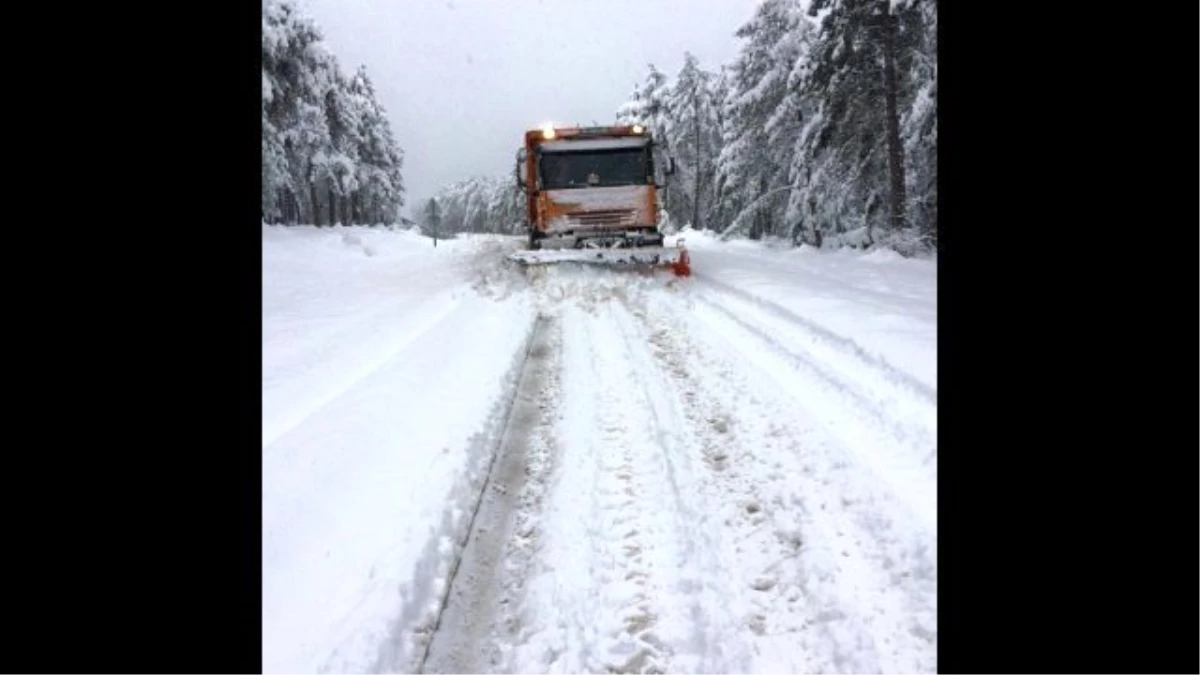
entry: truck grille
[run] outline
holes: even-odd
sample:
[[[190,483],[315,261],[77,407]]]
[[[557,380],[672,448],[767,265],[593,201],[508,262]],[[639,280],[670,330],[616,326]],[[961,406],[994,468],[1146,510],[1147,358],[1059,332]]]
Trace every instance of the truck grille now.
[[[567,224],[572,229],[586,230],[591,229],[607,229],[617,227],[631,227],[637,225],[637,209],[611,209],[567,214]]]

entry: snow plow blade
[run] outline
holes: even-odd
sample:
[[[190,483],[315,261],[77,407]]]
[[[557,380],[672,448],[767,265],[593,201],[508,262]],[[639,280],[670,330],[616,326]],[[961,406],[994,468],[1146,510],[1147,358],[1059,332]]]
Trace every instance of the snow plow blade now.
[[[618,267],[625,266],[656,266],[671,267],[677,276],[690,276],[690,260],[687,250],[682,247],[675,248],[659,247],[642,247],[640,248],[600,248],[524,250],[511,254],[509,259],[527,266],[548,265],[566,263],[592,264]]]

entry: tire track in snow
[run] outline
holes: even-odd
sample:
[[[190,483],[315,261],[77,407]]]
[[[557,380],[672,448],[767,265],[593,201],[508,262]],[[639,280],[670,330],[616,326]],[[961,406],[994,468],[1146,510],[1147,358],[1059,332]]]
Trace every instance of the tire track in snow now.
[[[592,403],[593,421],[599,442],[592,445],[592,456],[597,464],[599,481],[596,487],[602,497],[601,508],[614,515],[609,533],[618,535],[620,552],[608,581],[627,582],[616,602],[624,631],[616,635],[601,658],[608,672],[627,673],[662,673],[665,669],[663,643],[654,632],[662,610],[662,595],[656,592],[662,580],[650,577],[657,566],[648,558],[656,552],[646,547],[659,545],[668,534],[661,519],[653,516],[663,513],[662,505],[639,503],[647,495],[664,493],[661,476],[647,476],[644,470],[657,463],[645,453],[663,449],[647,447],[647,439],[637,437],[629,422],[645,415],[638,401],[624,391],[615,390],[612,386],[598,386]],[[592,382],[609,384],[614,375],[631,376],[623,363],[603,358],[618,342],[607,321],[593,324],[595,340],[589,344]],[[611,314],[611,307],[605,307],[597,314]]]
[[[724,543],[729,577],[737,581],[727,600],[746,615],[746,629],[759,638],[757,670],[816,672],[935,672],[936,622],[935,538],[926,529],[892,517],[894,506],[866,481],[815,422],[802,423],[782,391],[748,379],[746,373],[710,342],[694,339],[688,322],[680,319],[679,299],[657,299],[647,307],[634,310],[646,339],[655,345],[661,376],[674,384],[694,442],[710,471],[700,483],[709,504],[722,504],[726,515]]]
[[[542,378],[540,421],[529,437],[528,463],[509,532],[488,528],[487,547],[502,553],[463,563],[459,578],[492,565],[456,602],[476,613],[475,626],[443,644],[461,646],[459,658],[430,658],[428,672],[924,672],[936,670],[936,541],[930,531],[907,519],[886,486],[874,481],[865,465],[792,402],[793,389],[753,377],[749,355],[730,351],[719,335],[744,334],[747,329],[704,301],[695,316],[685,306],[693,294],[668,293],[637,277],[587,277],[547,271],[536,296],[543,311],[558,317],[550,350],[554,366]]]
[[[495,633],[512,620],[506,621],[505,611],[512,598],[513,586],[519,591],[520,576],[514,576],[511,564],[503,568],[500,563],[518,560],[531,535],[527,515],[532,508],[525,483],[530,467],[529,458],[545,457],[547,400],[557,382],[554,320],[539,315],[534,325],[501,440],[472,514],[466,540],[453,565],[438,615],[416,672],[483,672],[486,666],[495,667],[501,659]]]
[[[776,630],[776,616],[770,605],[762,601],[762,593],[776,591],[773,572],[782,562],[795,557],[800,544],[799,536],[775,530],[776,540],[763,536],[771,517],[761,496],[763,479],[778,480],[778,472],[760,470],[757,475],[748,475],[744,469],[748,464],[758,465],[762,439],[743,439],[738,431],[743,422],[728,403],[731,395],[736,399],[747,395],[743,388],[721,391],[711,390],[702,385],[705,371],[713,366],[693,363],[681,355],[691,349],[678,324],[671,324],[660,313],[667,310],[661,302],[633,309],[641,336],[654,347],[655,367],[662,380],[671,383],[692,450],[702,458],[708,472],[697,481],[713,514],[720,518],[720,548],[724,573],[721,578],[735,581],[721,589],[722,600],[740,615],[740,628],[747,640]],[[755,551],[773,562],[765,569],[746,558]],[[737,382],[728,371],[721,373],[724,384],[736,386]],[[750,443],[760,446],[751,451]]]
[[[569,406],[566,433],[572,435],[564,450],[585,453],[591,463],[596,526],[589,527],[591,577],[600,600],[588,622],[603,627],[592,635],[584,668],[617,673],[660,673],[672,671],[673,639],[687,625],[685,603],[671,580],[681,565],[680,554],[684,546],[678,534],[676,492],[670,487],[663,456],[668,451],[649,414],[644,396],[638,396],[638,374],[631,369],[624,337],[614,323],[614,304],[607,301],[589,313],[578,307],[567,307],[564,318],[572,327],[568,334],[574,338],[566,344],[567,379],[587,378],[566,391],[577,397],[564,403]]]
[[[937,398],[936,389],[881,357],[871,353],[852,339],[829,329],[782,306],[700,273],[698,280],[712,291],[712,295],[723,295],[754,306],[791,324],[809,335],[808,343],[822,342],[841,352],[843,359],[854,360],[877,372],[879,377],[889,380],[892,386],[901,388],[936,406]],[[712,297],[705,297],[711,302],[716,302]]]
[[[915,401],[889,398],[859,384],[823,362],[821,358],[808,351],[799,352],[791,349],[772,334],[788,335],[786,326],[762,327],[761,319],[748,312],[738,314],[701,293],[694,296],[702,304],[695,316],[724,336],[749,336],[752,343],[766,347],[761,350],[746,350],[744,338],[731,343],[787,390],[811,413],[816,414],[850,448],[862,454],[861,466],[885,479],[929,529],[936,530],[936,435],[936,406],[924,407],[923,414],[914,418],[911,408]],[[888,411],[907,406],[909,414],[899,418]],[[790,372],[802,375],[800,381],[779,375]]]
[[[661,448],[662,469],[674,500],[678,505],[674,527],[681,535],[682,557],[680,573],[674,584],[684,595],[687,629],[673,645],[672,671],[697,672],[744,670],[748,662],[749,647],[737,638],[739,619],[729,612],[725,580],[729,578],[728,561],[721,558],[718,537],[714,532],[715,514],[695,492],[702,470],[695,467],[697,457],[691,442],[689,425],[680,408],[669,378],[661,377],[656,362],[657,344],[641,330],[635,318],[645,303],[645,287],[635,288],[635,292],[627,295],[613,309],[613,318],[627,351],[629,368],[638,375],[637,381]]]
[[[638,276],[592,274],[588,271],[559,269],[540,272],[534,285],[542,302],[562,312],[563,362],[556,470],[539,519],[544,526],[517,614],[520,627],[505,672],[720,672],[746,670],[748,646],[738,651],[733,619],[720,594],[726,578],[715,554],[709,514],[693,488],[695,470],[690,451],[680,441],[679,420],[668,393],[646,368],[655,360],[627,308],[628,297],[654,281]]]
[[[803,338],[788,325],[784,325],[749,308],[717,302],[704,295],[697,295],[699,299],[766,343],[773,350],[821,378],[824,382],[849,396],[851,407],[868,414],[875,422],[912,447],[922,462],[928,463],[936,459],[936,401],[913,400],[912,390],[897,389],[877,371],[863,368],[848,368],[826,350],[804,348]],[[799,351],[788,345],[800,346]]]

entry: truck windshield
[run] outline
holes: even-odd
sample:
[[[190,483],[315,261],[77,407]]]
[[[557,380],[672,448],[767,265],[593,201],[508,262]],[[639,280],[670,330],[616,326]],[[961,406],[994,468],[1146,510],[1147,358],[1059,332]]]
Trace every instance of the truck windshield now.
[[[544,189],[560,189],[647,184],[652,170],[646,148],[619,149],[582,152],[547,152],[540,156],[541,179]]]

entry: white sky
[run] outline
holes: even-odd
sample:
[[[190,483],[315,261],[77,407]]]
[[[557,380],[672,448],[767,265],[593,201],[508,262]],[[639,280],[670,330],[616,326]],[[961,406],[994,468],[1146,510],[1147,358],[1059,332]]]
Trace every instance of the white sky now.
[[[671,76],[681,67],[685,49],[696,55],[704,68],[713,70],[735,57],[740,42],[732,33],[751,16],[759,0],[298,0],[299,6],[321,26],[326,44],[347,74],[365,64],[405,155],[406,212],[445,185],[475,175],[508,174],[524,131],[549,120],[566,124],[612,123],[617,108],[645,76],[648,62]]]

